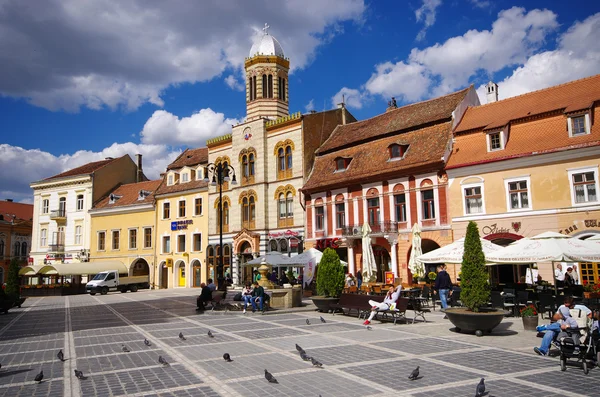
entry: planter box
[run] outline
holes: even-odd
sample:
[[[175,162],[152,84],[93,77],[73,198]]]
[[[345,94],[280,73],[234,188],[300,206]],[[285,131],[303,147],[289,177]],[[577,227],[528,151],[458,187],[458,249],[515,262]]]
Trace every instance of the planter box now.
[[[538,326],[539,318],[538,316],[525,316],[523,317],[522,317],[524,329],[527,331],[536,331],[536,327]]]
[[[480,309],[480,312],[473,312],[469,311],[465,308],[448,308],[445,313],[449,320],[455,327],[457,332],[467,331],[468,332],[474,332],[478,336],[483,336],[484,331],[490,333],[496,326],[500,324],[507,312],[503,310],[493,309]]]
[[[339,303],[339,298],[326,297],[322,296],[313,296],[311,299],[317,308],[318,311],[323,312],[328,312],[332,310],[331,306],[330,305]]]

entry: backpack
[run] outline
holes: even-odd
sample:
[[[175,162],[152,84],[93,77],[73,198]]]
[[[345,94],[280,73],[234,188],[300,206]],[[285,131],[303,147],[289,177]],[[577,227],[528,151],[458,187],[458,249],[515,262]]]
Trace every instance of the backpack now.
[[[236,301],[242,301],[242,292],[239,292],[234,296],[233,300]]]

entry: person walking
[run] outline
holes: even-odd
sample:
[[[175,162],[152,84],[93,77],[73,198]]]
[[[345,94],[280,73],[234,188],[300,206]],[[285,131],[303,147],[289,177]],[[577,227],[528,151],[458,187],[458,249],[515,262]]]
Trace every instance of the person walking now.
[[[388,310],[395,307],[396,302],[400,294],[401,290],[401,286],[400,285],[394,288],[392,285],[388,291],[385,297],[383,302],[379,302],[371,300],[368,301],[372,308],[370,316],[362,325],[369,325],[379,310],[383,311]]]
[[[452,283],[449,275],[446,270],[446,265],[441,265],[438,269],[438,273],[435,280],[434,289],[434,294],[437,292],[440,298],[442,308],[441,311],[443,312],[447,309],[448,305],[447,301],[448,299],[449,293],[452,289]]]
[[[362,273],[361,271],[357,271],[356,277],[358,290],[360,291],[362,285],[363,279]]]

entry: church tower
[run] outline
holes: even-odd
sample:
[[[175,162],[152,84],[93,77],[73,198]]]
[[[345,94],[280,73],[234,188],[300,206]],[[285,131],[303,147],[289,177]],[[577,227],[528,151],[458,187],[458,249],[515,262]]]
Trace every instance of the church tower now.
[[[262,37],[255,42],[250,51],[249,57],[245,59],[246,87],[247,120],[250,121],[262,118],[274,119],[289,115],[288,79],[289,60],[285,58],[283,50],[279,42],[272,36],[268,34],[269,25],[265,24]]]

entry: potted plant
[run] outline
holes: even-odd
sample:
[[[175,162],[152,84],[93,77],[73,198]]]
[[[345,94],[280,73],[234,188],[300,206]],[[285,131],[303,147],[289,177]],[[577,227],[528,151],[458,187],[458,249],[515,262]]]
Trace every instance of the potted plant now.
[[[530,331],[535,331],[538,324],[539,317],[538,316],[538,312],[535,306],[531,304],[526,306],[520,310],[520,315],[523,321],[523,325],[525,330]]]
[[[437,276],[437,274],[436,273],[432,271],[433,272],[429,272],[427,276],[428,277],[428,281],[431,285],[432,284],[434,283]]]
[[[460,298],[465,308],[448,308],[445,313],[454,326],[457,332],[464,331],[475,331],[477,336],[483,336],[483,331],[491,332],[502,320],[505,314],[503,310],[490,309],[486,307],[490,297],[490,287],[488,281],[488,274],[485,263],[485,259],[476,222],[470,221],[468,225],[464,245],[464,250],[461,268],[461,294]]]
[[[600,297],[600,285],[598,284],[593,284],[589,283],[585,280],[583,283],[584,294],[584,298],[588,299]]]
[[[345,276],[344,269],[341,263],[337,252],[330,248],[326,248],[317,269],[316,280],[316,288],[317,296],[312,296],[312,300],[318,310],[327,312],[331,310],[330,305],[338,303],[342,291],[344,287]]]

